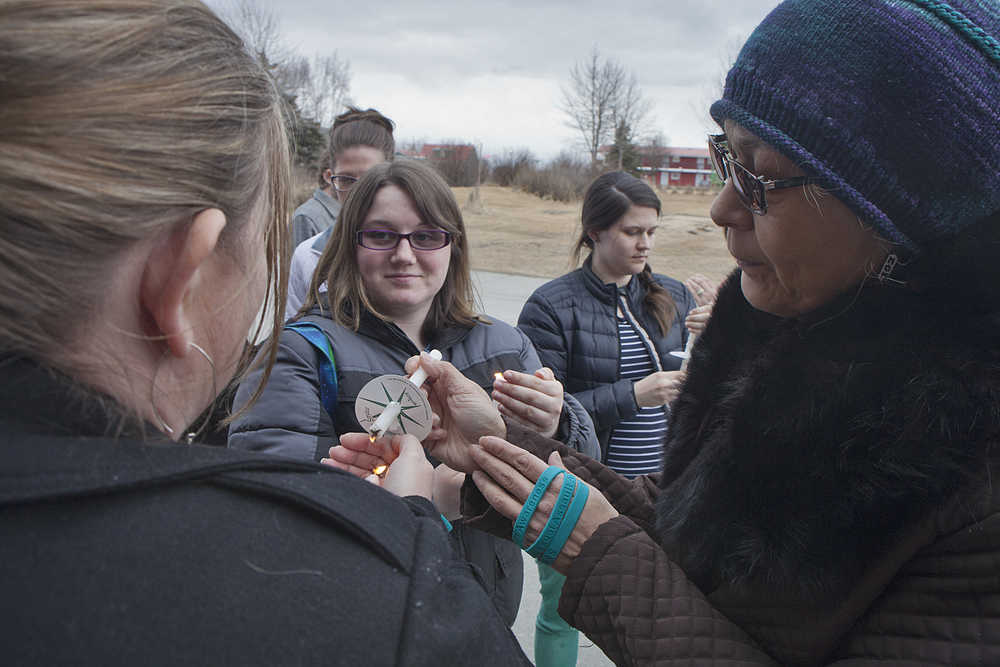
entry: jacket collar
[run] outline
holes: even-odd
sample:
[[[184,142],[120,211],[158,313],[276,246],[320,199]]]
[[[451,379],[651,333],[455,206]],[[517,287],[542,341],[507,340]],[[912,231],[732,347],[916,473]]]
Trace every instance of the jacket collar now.
[[[379,318],[366,309],[362,314],[358,334],[375,340],[385,345],[408,352],[412,355],[417,355],[420,351],[415,344],[396,324]],[[427,349],[438,349],[443,352],[458,344],[470,334],[472,328],[454,325],[444,327],[433,334],[429,340]],[[329,305],[324,303],[324,308],[315,307],[310,311],[309,315],[331,320]]]
[[[592,255],[588,255],[580,269],[585,286],[601,302],[612,305],[616,303],[618,294],[624,294],[631,303],[636,303],[641,295],[640,282],[634,275],[626,286],[620,287],[613,283],[606,283],[592,270]]]
[[[0,388],[0,422],[7,428],[34,433],[97,437],[124,437],[142,440],[167,440],[154,426],[131,415],[112,397],[77,383],[64,374],[22,358],[0,358],[0,374],[3,378]]]
[[[816,312],[796,318],[777,318],[753,309],[743,297],[738,270],[721,286],[711,319],[694,347],[683,392],[673,404],[657,506],[659,538],[665,549],[704,591],[725,584],[740,586],[779,581],[809,598],[844,595],[896,533],[933,510],[979,473],[1000,425],[1000,412],[985,410],[1000,392],[994,370],[997,356],[988,342],[990,327],[979,320],[954,316],[928,295],[870,281]]]
[[[336,218],[340,212],[341,206],[340,202],[332,197],[321,189],[317,187],[312,196],[316,200],[325,208],[332,218]]]

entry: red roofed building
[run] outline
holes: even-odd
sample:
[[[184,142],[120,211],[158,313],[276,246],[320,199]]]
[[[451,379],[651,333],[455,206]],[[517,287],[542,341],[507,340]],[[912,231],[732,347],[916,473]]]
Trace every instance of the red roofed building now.
[[[681,187],[711,187],[716,179],[713,178],[714,170],[707,148],[668,147],[662,146],[640,146],[635,148],[640,156],[640,165],[638,169],[640,176],[652,185],[660,188]],[[605,157],[612,147],[607,145],[598,152]]]

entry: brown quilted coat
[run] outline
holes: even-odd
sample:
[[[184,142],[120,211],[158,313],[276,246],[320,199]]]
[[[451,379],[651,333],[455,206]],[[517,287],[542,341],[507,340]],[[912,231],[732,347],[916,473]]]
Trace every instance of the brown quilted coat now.
[[[875,285],[850,303],[799,322],[763,318],[744,302],[736,276],[723,286],[712,321],[696,347],[685,389],[674,408],[662,475],[626,480],[598,463],[510,423],[507,439],[543,458],[557,448],[572,472],[602,492],[622,515],[598,528],[570,567],[558,610],[620,665],[909,664],[1000,665],[1000,494],[990,481],[1000,470],[995,446],[1000,439],[1000,348],[994,309],[983,320],[956,305],[942,306],[934,295]],[[480,527],[509,535],[510,523],[488,508],[469,483],[464,499],[466,516],[477,515]]]

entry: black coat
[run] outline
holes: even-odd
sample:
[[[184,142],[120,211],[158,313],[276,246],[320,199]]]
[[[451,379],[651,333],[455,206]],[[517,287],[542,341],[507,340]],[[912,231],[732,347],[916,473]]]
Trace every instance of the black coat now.
[[[117,407],[25,362],[0,362],[0,599],[5,610],[0,634],[4,665],[153,665],[168,664],[243,665],[330,664],[353,665],[527,664],[526,658],[469,567],[454,554],[438,514],[424,498],[399,499],[363,481],[330,468],[230,450],[144,441],[141,424],[112,439],[121,426],[106,416]]]
[[[589,257],[582,267],[539,287],[526,302],[519,317],[518,326],[533,343],[543,364],[552,369],[567,391],[583,405],[592,417],[602,449],[602,458],[606,457],[608,441],[613,429],[620,421],[633,417],[639,410],[633,390],[634,380],[620,378],[620,349],[616,311],[621,299],[623,311],[648,333],[647,348],[664,371],[680,369],[681,360],[668,352],[685,349],[688,333],[683,323],[689,311],[696,306],[693,296],[681,282],[660,274],[653,274],[654,280],[668,291],[675,305],[676,316],[669,331],[663,336],[657,323],[642,304],[647,292],[636,276],[622,289],[611,283],[606,284],[591,270]]]

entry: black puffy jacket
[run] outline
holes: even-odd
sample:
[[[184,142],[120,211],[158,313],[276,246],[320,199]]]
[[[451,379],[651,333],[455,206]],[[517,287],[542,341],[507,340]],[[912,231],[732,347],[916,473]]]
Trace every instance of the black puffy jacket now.
[[[677,315],[667,335],[659,335],[659,325],[643,306],[646,290],[636,276],[621,289],[612,283],[606,284],[591,270],[589,257],[582,267],[541,286],[530,297],[521,311],[518,326],[532,342],[543,364],[552,369],[567,391],[583,405],[592,417],[602,449],[602,458],[606,457],[608,441],[612,430],[619,422],[635,415],[639,410],[633,391],[634,380],[620,378],[619,341],[616,307],[620,304],[624,313],[650,335],[644,339],[662,370],[678,370],[682,361],[668,353],[673,350],[683,350],[688,334],[683,324],[688,312],[697,305],[688,289],[679,281],[660,274],[653,274],[654,280],[668,290],[675,304]]]
[[[524,665],[529,663],[467,562],[455,555],[437,511],[423,498],[401,499],[341,471],[316,464],[204,446],[144,441],[142,426],[122,431],[109,398],[87,394],[31,364],[0,359],[0,597],[6,609],[0,631],[4,665]]]

